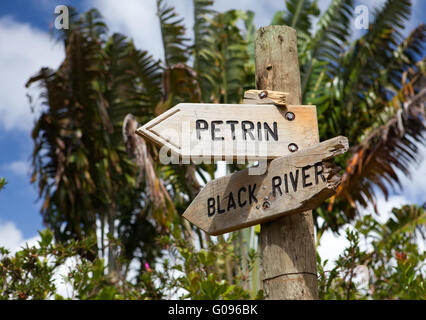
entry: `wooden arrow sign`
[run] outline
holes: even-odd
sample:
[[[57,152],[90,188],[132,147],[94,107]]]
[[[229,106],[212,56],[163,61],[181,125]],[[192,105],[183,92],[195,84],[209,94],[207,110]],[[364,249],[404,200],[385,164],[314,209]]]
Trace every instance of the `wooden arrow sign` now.
[[[339,169],[329,159],[348,151],[348,142],[346,137],[337,137],[287,156],[273,160],[269,165],[267,173],[263,175],[248,175],[248,169],[237,172],[209,182],[200,192],[182,216],[211,235],[217,235],[273,220],[281,216],[299,213],[316,208],[323,201],[333,195],[340,182]]]
[[[196,158],[220,160],[249,160],[274,159],[291,153],[290,149],[303,149],[318,141],[318,132],[316,110],[316,106],[278,106],[271,104],[264,105],[248,104],[191,104],[183,103],[177,105],[146,124],[137,130],[138,134],[151,140],[161,146],[165,146],[183,158]]]

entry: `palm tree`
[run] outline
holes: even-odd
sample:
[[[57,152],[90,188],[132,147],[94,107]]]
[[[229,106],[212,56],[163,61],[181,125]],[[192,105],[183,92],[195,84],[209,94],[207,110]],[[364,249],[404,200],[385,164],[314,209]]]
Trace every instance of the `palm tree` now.
[[[153,101],[160,99],[161,70],[158,63],[145,51],[137,50],[129,39],[119,34],[114,34],[108,38],[106,27],[97,11],[91,10],[80,16],[73,14],[69,32],[59,34],[58,39],[64,41],[66,56],[58,70],[43,69],[27,82],[27,86],[37,82],[42,89],[41,98],[46,107],[35,125],[32,134],[35,143],[33,155],[33,182],[38,181],[39,195],[44,199],[41,211],[45,224],[54,230],[56,240],[64,242],[73,239],[81,239],[96,235],[98,228],[101,233],[100,241],[88,255],[92,258],[99,255],[108,258],[110,271],[120,275],[127,270],[128,264],[120,265],[118,257],[124,256],[130,259],[138,255],[140,260],[152,263],[159,252],[154,242],[155,234],[167,231],[164,213],[171,210],[165,190],[155,191],[153,180],[137,178],[138,168],[127,154],[122,137],[122,125],[125,115],[131,112],[142,119],[150,118],[154,114]],[[124,248],[121,253],[118,246],[111,246],[107,239],[111,236],[120,238]],[[162,214],[158,215],[159,207]]]
[[[354,8],[353,0],[335,0],[319,19],[314,33],[306,35],[305,29],[300,30],[300,57],[302,69],[302,86],[304,103],[317,104],[320,136],[325,139],[341,134],[349,138],[352,152],[341,159],[340,164],[345,170],[343,181],[336,196],[332,199],[327,208],[322,207],[315,213],[324,219],[323,226],[316,225],[320,235],[327,227],[337,231],[339,227],[354,218],[360,207],[365,207],[369,203],[376,204],[375,191],[378,187],[387,198],[390,188],[399,183],[396,168],[408,175],[410,166],[417,161],[417,143],[424,143],[424,104],[421,100],[421,84],[424,80],[424,42],[426,34],[426,27],[421,23],[405,40],[401,33],[406,19],[410,16],[411,4],[409,0],[399,1],[389,0],[374,12],[374,20],[364,35],[350,44],[352,15]],[[309,15],[309,1],[299,1],[299,18]],[[297,29],[299,20],[293,18],[292,22]]]

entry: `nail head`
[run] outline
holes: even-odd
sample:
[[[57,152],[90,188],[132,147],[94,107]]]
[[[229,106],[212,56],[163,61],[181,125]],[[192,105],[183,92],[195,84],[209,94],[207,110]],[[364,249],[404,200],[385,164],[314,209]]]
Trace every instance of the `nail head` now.
[[[262,99],[266,98],[268,96],[268,92],[267,91],[263,91],[259,93],[259,98]]]
[[[295,114],[292,112],[288,112],[285,114],[285,118],[289,121],[293,121],[295,118]]]
[[[288,147],[289,151],[292,152],[296,152],[298,150],[298,146],[294,143],[290,143]]]

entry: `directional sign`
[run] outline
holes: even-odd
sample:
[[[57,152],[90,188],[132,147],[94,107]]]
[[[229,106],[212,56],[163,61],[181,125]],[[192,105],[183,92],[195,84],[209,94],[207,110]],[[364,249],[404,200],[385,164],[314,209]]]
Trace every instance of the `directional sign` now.
[[[276,106],[272,104],[261,105],[251,104],[191,104],[183,103],[177,105],[146,124],[137,130],[138,134],[149,139],[154,142],[169,149],[184,158],[213,158],[217,160],[237,160],[242,157],[247,160],[274,159],[291,153],[298,149],[303,149],[318,141],[318,133],[316,107],[311,105],[307,106]]]
[[[348,142],[346,137],[337,137],[287,156],[271,161],[266,174],[256,176],[248,174],[248,170],[243,170],[209,182],[200,192],[182,216],[211,235],[217,235],[247,227],[275,219],[281,216],[299,213],[316,208],[323,201],[333,195],[341,180],[337,168],[329,159],[348,150]]]

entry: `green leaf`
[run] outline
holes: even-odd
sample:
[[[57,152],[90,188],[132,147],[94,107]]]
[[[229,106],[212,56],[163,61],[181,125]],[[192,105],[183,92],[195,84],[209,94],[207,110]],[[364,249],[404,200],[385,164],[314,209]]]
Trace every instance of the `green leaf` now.
[[[165,0],[157,0],[157,14],[159,18],[163,43],[165,62],[166,66],[171,66],[180,63],[186,63],[188,59],[187,51],[188,47],[186,43],[189,39],[185,37],[185,28],[183,24],[183,19],[179,18],[173,7],[166,5]]]
[[[52,243],[53,237],[53,233],[50,229],[46,229],[42,231],[38,231],[39,234],[41,238],[41,240],[39,240],[39,243],[42,248],[46,248],[47,247]]]

